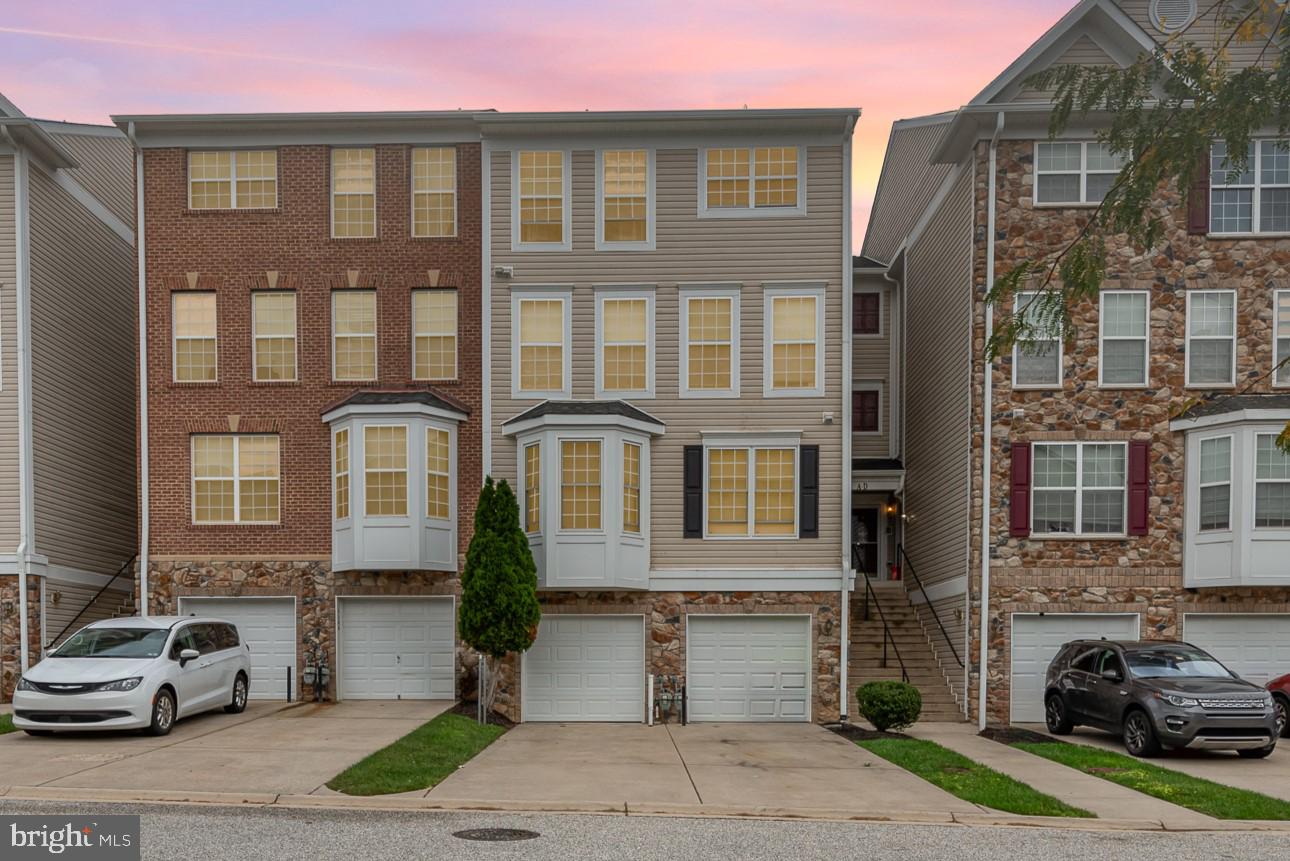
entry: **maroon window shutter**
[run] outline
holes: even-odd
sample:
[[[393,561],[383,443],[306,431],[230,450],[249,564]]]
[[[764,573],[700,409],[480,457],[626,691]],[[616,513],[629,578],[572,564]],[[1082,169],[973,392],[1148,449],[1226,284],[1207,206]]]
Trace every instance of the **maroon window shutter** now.
[[[1149,466],[1150,443],[1146,441],[1131,441],[1129,445],[1128,458],[1128,534],[1136,536],[1148,534],[1148,515],[1150,495]]]
[[[1013,442],[1011,448],[1010,534],[1014,537],[1026,537],[1030,535],[1031,481],[1031,444],[1027,442]]]
[[[1188,194],[1187,203],[1187,216],[1188,234],[1193,235],[1208,235],[1210,226],[1210,159],[1207,155],[1195,176]]]

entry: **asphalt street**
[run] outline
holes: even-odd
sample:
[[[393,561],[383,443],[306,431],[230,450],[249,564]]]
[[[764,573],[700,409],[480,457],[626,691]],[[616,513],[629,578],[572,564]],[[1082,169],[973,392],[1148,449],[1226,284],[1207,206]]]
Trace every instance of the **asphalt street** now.
[[[583,859],[631,859],[635,861],[674,861],[678,858],[735,859],[742,861],[858,858],[875,859],[981,861],[999,859],[1041,858],[1045,861],[1107,861],[1165,857],[1172,861],[1251,861],[1286,857],[1286,834],[1241,832],[1211,833],[1090,832],[1020,828],[973,828],[958,826],[739,820],[509,813],[328,811],[182,805],[133,805],[0,801],[0,813],[141,813],[144,859],[245,859],[251,861],[351,859],[524,859],[528,861]],[[476,843],[453,837],[453,831],[483,827],[523,828],[539,832],[539,838],[513,843]]]

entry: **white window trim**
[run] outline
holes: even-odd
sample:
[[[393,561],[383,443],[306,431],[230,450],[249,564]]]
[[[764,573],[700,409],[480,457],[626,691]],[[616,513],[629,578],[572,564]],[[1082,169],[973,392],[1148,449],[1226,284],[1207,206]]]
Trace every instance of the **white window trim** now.
[[[276,148],[259,148],[246,150],[194,149],[187,150],[186,165],[187,199],[188,209],[193,211],[272,210],[279,208],[279,198],[280,166],[278,158],[279,153]],[[230,206],[226,208],[218,207],[206,207],[194,210],[192,203],[192,154],[207,152],[230,152]],[[275,152],[274,201],[271,206],[239,206],[237,200],[237,184],[239,179],[236,158],[238,152]],[[244,177],[249,181],[262,181],[265,177]]]
[[[597,148],[595,155],[595,250],[600,251],[651,251],[656,249],[656,150],[650,147]],[[646,155],[646,218],[647,236],[644,241],[608,241],[604,239],[604,173],[603,156],[606,151],[621,152],[637,152],[644,151]]]
[[[534,146],[512,149],[511,170],[511,252],[567,252],[572,250],[572,239],[571,150],[567,148]],[[521,242],[520,205],[520,152],[557,152],[561,154],[562,162],[562,242]]]
[[[413,146],[408,161],[409,215],[409,237],[413,239],[426,240],[452,239],[458,237],[459,229],[459,201],[458,184],[459,154],[455,146],[438,146],[426,144]],[[452,192],[453,202],[453,232],[449,234],[417,235],[415,217],[417,194],[436,194],[445,192],[418,192],[414,191],[413,154],[418,149],[431,150],[449,150],[453,152],[454,163]]]
[[[253,382],[272,384],[297,382],[299,378],[299,300],[298,295],[295,291],[283,290],[258,290],[251,293],[252,308],[251,321],[252,329],[252,352],[251,359]],[[290,295],[295,299],[293,312],[293,333],[292,337],[295,374],[290,378],[263,380],[258,377],[258,341],[261,337],[256,330],[256,315],[255,302],[259,296],[277,296],[279,295]],[[276,335],[262,336],[267,339],[275,339],[281,337]]]
[[[699,159],[698,206],[697,217],[702,218],[756,218],[801,217],[807,215],[807,145],[803,142],[762,142],[753,143],[716,143],[699,146]],[[755,148],[796,147],[798,156],[798,185],[797,202],[796,206],[760,207],[755,206]],[[707,207],[708,153],[710,149],[749,149],[749,205],[745,207]]]
[[[1045,140],[1035,141],[1033,149],[1034,181],[1032,191],[1032,201],[1035,208],[1094,208],[1100,206],[1102,202],[1088,200],[1088,179],[1090,175],[1118,175],[1123,169],[1113,171],[1107,170],[1089,170],[1088,165],[1088,148],[1090,144],[1097,145],[1099,141]],[[1080,184],[1080,199],[1075,201],[1054,201],[1040,202],[1039,197],[1039,176],[1044,175],[1074,175],[1076,171],[1040,171],[1039,166],[1039,146],[1052,143],[1061,144],[1080,144],[1080,168],[1078,172]]]
[[[1219,434],[1199,438],[1196,445],[1197,459],[1196,505],[1195,530],[1198,535],[1217,535],[1230,534],[1234,528],[1233,504],[1236,490],[1235,473],[1236,440],[1233,434]],[[1229,526],[1225,529],[1204,529],[1200,522],[1202,490],[1208,487],[1225,486],[1229,488],[1227,518]],[[1228,460],[1228,480],[1224,482],[1204,482],[1201,478],[1200,468],[1203,444],[1208,441],[1226,439],[1229,445]]]
[[[366,383],[378,380],[380,371],[379,362],[379,298],[376,290],[360,289],[331,290],[331,340],[330,344],[331,360],[331,381],[341,383]],[[353,379],[341,379],[336,376],[336,340],[337,336],[336,327],[336,295],[345,292],[366,293],[372,294],[376,306],[374,312],[374,330],[372,335],[374,354],[373,376],[365,380]]]
[[[513,291],[511,295],[511,395],[513,400],[543,400],[572,399],[571,364],[572,329],[571,324],[572,289],[567,287],[553,288],[536,288],[528,287],[522,290]],[[558,300],[562,302],[563,331],[562,358],[562,386],[559,390],[541,391],[521,391],[520,383],[520,304],[530,300]]]
[[[414,518],[416,496],[411,484],[414,465],[417,461],[413,456],[412,426],[404,422],[368,422],[357,425],[361,432],[358,436],[357,449],[351,448],[351,484],[350,499],[351,517],[354,517],[353,471],[352,463],[357,452],[361,466],[363,508],[360,517],[368,523],[376,522],[385,523],[404,522]],[[398,470],[386,469],[369,470],[366,464],[366,439],[368,430],[394,427],[403,428],[405,438],[405,466],[403,470],[406,514],[400,515],[375,515],[367,513],[368,499],[367,477],[369,472],[394,472]],[[424,451],[419,462],[424,464]]]
[[[1203,388],[1208,390],[1235,387],[1236,377],[1237,313],[1238,313],[1236,291],[1228,289],[1220,290],[1191,290],[1187,292],[1185,314],[1185,352],[1184,359],[1186,388]],[[1210,294],[1226,294],[1232,297],[1233,319],[1232,332],[1230,336],[1195,336],[1191,335],[1192,305],[1193,297],[1201,293]],[[1191,375],[1192,344],[1194,340],[1230,340],[1231,374],[1227,382],[1197,384],[1192,382]]]
[[[877,333],[858,333],[854,331],[854,318],[846,323],[850,327],[853,340],[878,340],[887,337],[885,316],[888,304],[887,291],[879,288],[859,288],[853,290],[853,302],[854,296],[865,295],[878,295],[878,321],[879,327]]]
[[[330,220],[330,238],[342,240],[365,240],[378,238],[380,233],[379,222],[379,175],[378,152],[375,146],[355,145],[351,146],[337,146],[330,148],[328,152],[329,164],[329,198]],[[350,236],[340,237],[335,234],[335,219],[336,211],[335,204],[337,193],[335,186],[336,177],[334,155],[336,150],[371,150],[373,154],[373,233],[369,236]],[[344,194],[355,194],[353,191]]]
[[[440,523],[450,523],[455,519],[456,503],[456,489],[454,477],[454,467],[456,460],[455,429],[427,423],[423,426],[422,441],[424,449],[422,460],[423,467],[422,474],[423,487],[422,504],[422,513],[423,519]],[[447,479],[448,493],[448,515],[442,518],[430,515],[429,475],[441,475]],[[447,471],[442,473],[431,471],[430,466],[430,435],[433,432],[447,435],[448,463]],[[409,512],[412,507],[409,503]]]
[[[171,314],[170,318],[171,332],[171,360],[172,382],[187,385],[212,385],[220,382],[219,367],[219,300],[217,291],[203,290],[175,291],[171,293]],[[180,295],[212,295],[215,300],[215,333],[212,339],[215,343],[215,377],[210,380],[182,380],[178,378],[178,344],[180,340],[209,340],[205,337],[199,338],[191,336],[178,336],[176,322],[176,304]]]
[[[283,481],[281,465],[281,435],[277,433],[196,433],[190,435],[190,495],[189,499],[190,521],[193,526],[243,526],[276,525],[281,523],[283,496]],[[198,479],[195,470],[196,465],[195,442],[198,437],[231,437],[233,441],[233,459],[232,470],[234,519],[227,521],[199,521],[196,517],[196,487]],[[241,519],[241,504],[240,485],[244,478],[240,474],[240,455],[241,439],[245,437],[272,437],[277,440],[278,492],[278,516],[275,520],[253,521]],[[223,480],[212,478],[203,480]]]
[[[1059,331],[1053,339],[1057,346],[1057,366],[1058,374],[1056,379],[1050,383],[1018,383],[1018,377],[1019,357],[1023,355],[1022,339],[1014,343],[1012,353],[1012,388],[1016,390],[1058,390],[1063,388],[1065,379],[1064,358],[1064,339]],[[1039,294],[1035,291],[1018,291],[1014,296],[1014,314],[1026,306],[1028,302]]]
[[[1274,370],[1271,382],[1272,388],[1283,389],[1290,388],[1290,351],[1284,356],[1278,356],[1278,344],[1282,337],[1290,341],[1290,324],[1287,324],[1286,329],[1283,334],[1279,318],[1279,304],[1283,296],[1290,302],[1290,289],[1275,289],[1273,293],[1273,336],[1272,365]],[[1280,372],[1285,373],[1285,381],[1278,381],[1278,374],[1275,369],[1282,359],[1288,360]]]
[[[411,291],[412,297],[412,308],[410,332],[411,342],[410,346],[411,366],[411,379],[417,382],[454,382],[459,380],[461,375],[460,356],[460,328],[461,299],[460,292],[455,288],[416,288]],[[417,338],[421,336],[416,327],[415,302],[416,295],[435,292],[451,292],[454,296],[456,307],[456,315],[457,326],[453,333],[454,343],[454,366],[456,373],[453,377],[441,378],[431,377],[423,378],[416,376],[417,360]],[[440,335],[426,334],[425,337],[441,337]]]
[[[716,437],[704,437],[703,540],[724,541],[796,541],[800,539],[800,505],[801,483],[800,460],[800,437],[794,436],[777,442],[771,437],[738,441]],[[748,476],[746,533],[741,535],[729,534],[714,535],[709,532],[710,456],[711,450],[725,450],[743,449],[748,452],[747,462]],[[793,527],[790,535],[759,535],[755,533],[756,505],[756,454],[758,450],[777,450],[791,449],[793,453]]]
[[[827,338],[825,309],[826,291],[824,286],[806,285],[799,286],[779,285],[765,285],[763,292],[763,398],[790,398],[823,397],[825,388],[825,342]],[[776,389],[773,385],[773,336],[772,315],[773,303],[776,298],[794,297],[811,296],[816,299],[816,354],[815,358],[816,380],[814,387],[790,389]]]
[[[1150,292],[1145,290],[1101,290],[1099,300],[1098,333],[1098,387],[1116,390],[1123,389],[1144,389],[1150,387],[1151,329],[1151,301]],[[1144,343],[1143,383],[1106,383],[1103,374],[1105,363],[1105,343],[1109,340],[1136,341],[1140,340]],[[1144,332],[1142,336],[1109,336],[1105,334],[1106,306],[1106,295],[1121,295],[1142,296],[1145,301]]]
[[[1031,461],[1032,476],[1030,522],[1030,538],[1049,540],[1121,540],[1127,537],[1128,510],[1129,454],[1127,442],[1112,440],[1083,441],[1079,440],[1053,440],[1033,443]],[[1125,482],[1121,490],[1123,497],[1121,531],[1105,533],[1088,533],[1083,531],[1083,498],[1085,490],[1094,491],[1112,490],[1116,488],[1096,486],[1085,488],[1083,477],[1083,460],[1085,447],[1092,445],[1117,445],[1124,449],[1125,463]],[[1034,477],[1034,449],[1043,446],[1061,446],[1072,445],[1076,447],[1075,488],[1039,487]],[[1035,531],[1035,492],[1042,491],[1075,491],[1075,531],[1071,533],[1043,533]]]
[[[620,497],[619,504],[621,527],[621,532],[626,538],[642,539],[646,529],[643,485],[646,475],[646,450],[645,443],[639,440],[625,438],[620,440],[619,451],[619,489]],[[630,530],[626,523],[626,451],[629,446],[637,449],[636,503],[638,522],[636,531]]]
[[[1274,451],[1276,447],[1275,441],[1279,433],[1275,431],[1265,431],[1256,429],[1253,434],[1249,460],[1250,466],[1249,513],[1249,527],[1252,534],[1286,533],[1287,527],[1283,526],[1260,526],[1256,523],[1258,518],[1257,499],[1258,487],[1262,484],[1285,484],[1290,483],[1290,479],[1281,479],[1277,478],[1259,479],[1258,474],[1258,445],[1261,437],[1268,437],[1272,439]]]
[[[655,371],[655,290],[651,287],[596,287],[595,292],[595,392],[597,398],[622,398],[651,399],[655,397],[656,380]],[[604,301],[615,299],[644,300],[646,304],[646,388],[638,390],[611,390],[604,387],[604,314]]]
[[[353,433],[349,426],[333,430],[331,438],[332,446],[331,516],[333,523],[349,524],[354,516],[353,451],[352,447]],[[348,515],[344,517],[337,517],[337,496],[336,492],[338,479],[342,474],[347,478],[348,498],[347,505]],[[342,473],[338,468],[336,453],[339,446],[338,439],[341,433],[345,434],[346,468]]]
[[[1212,181],[1213,144],[1210,149],[1211,169],[1211,179],[1208,203],[1209,225],[1209,237],[1246,238],[1250,237],[1269,238],[1290,236],[1290,231],[1264,231],[1260,229],[1261,213],[1261,191],[1265,189],[1283,189],[1290,188],[1290,184],[1263,184],[1261,175],[1262,151],[1262,143],[1266,141],[1290,141],[1290,138],[1263,137],[1250,139],[1254,149],[1254,155],[1247,166],[1252,173],[1252,184],[1219,184]],[[1213,229],[1214,191],[1250,189],[1252,198],[1251,227],[1250,231],[1230,231],[1220,232]]]
[[[678,387],[678,397],[683,399],[720,398],[738,398],[740,394],[740,363],[741,319],[740,315],[741,285],[733,284],[716,284],[712,285],[684,285],[678,290],[679,312],[679,332],[678,339],[680,346],[678,361],[679,374]],[[726,389],[690,389],[688,372],[689,334],[688,319],[689,299],[726,298],[731,300],[731,386]]]
[[[606,524],[608,517],[609,509],[606,497],[607,459],[608,437],[584,434],[572,434],[556,436],[554,453],[556,470],[555,482],[556,496],[554,534],[572,536],[600,536],[609,534]],[[600,446],[600,528],[566,528],[563,524],[563,443],[583,443],[594,442]],[[621,463],[616,490],[621,494]]]
[[[545,474],[543,467],[543,439],[533,439],[521,443],[519,447],[520,455],[517,472],[521,492],[520,499],[522,507],[520,513],[524,531],[531,541],[541,541],[544,526],[545,514],[543,510],[542,485]],[[538,472],[537,476],[538,506],[538,528],[534,530],[529,528],[528,515],[529,494],[533,489],[528,482],[527,457],[530,448],[537,448]]]
[[[883,409],[884,405],[883,386],[882,381],[858,381],[853,383],[852,388],[853,393],[874,391],[878,394],[877,411],[878,420],[876,431],[861,431],[853,428],[853,435],[870,438],[884,436],[886,432]],[[854,405],[850,405],[853,410]]]

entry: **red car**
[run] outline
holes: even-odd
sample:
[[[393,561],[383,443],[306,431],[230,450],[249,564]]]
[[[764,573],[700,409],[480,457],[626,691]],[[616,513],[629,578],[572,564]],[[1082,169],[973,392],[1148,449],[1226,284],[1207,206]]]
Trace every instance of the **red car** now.
[[[1277,725],[1282,737],[1290,737],[1290,673],[1268,683],[1267,689],[1272,692],[1276,714]]]

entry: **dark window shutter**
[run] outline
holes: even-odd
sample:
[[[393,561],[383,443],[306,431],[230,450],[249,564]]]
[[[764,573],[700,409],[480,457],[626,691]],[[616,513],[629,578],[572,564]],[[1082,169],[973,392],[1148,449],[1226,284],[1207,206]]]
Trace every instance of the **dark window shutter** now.
[[[1128,534],[1136,536],[1148,534],[1148,515],[1150,495],[1149,460],[1151,444],[1147,441],[1131,441],[1129,445],[1128,458]]]
[[[683,463],[684,477],[683,538],[703,538],[703,446],[684,446]]]
[[[1030,533],[1031,484],[1031,445],[1027,442],[1013,442],[1011,446],[1010,534],[1014,537],[1027,537]]]
[[[1197,172],[1188,193],[1187,204],[1187,226],[1189,235],[1208,235],[1210,226],[1210,159],[1207,155]]]
[[[852,427],[853,432],[877,432],[879,428],[879,392],[871,390],[858,390],[853,392]]]
[[[800,447],[799,518],[799,538],[819,538],[819,446],[812,445]]]

